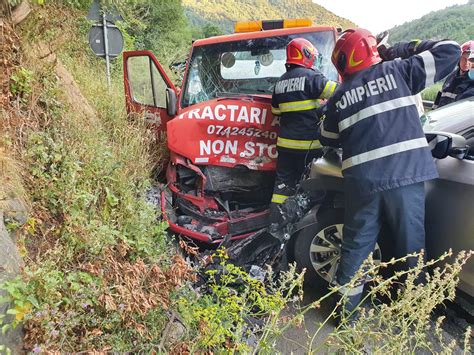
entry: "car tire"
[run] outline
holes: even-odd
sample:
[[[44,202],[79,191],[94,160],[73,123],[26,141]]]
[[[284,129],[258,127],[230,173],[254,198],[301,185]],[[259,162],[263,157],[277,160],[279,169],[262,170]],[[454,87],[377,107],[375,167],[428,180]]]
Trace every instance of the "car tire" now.
[[[327,286],[328,281],[317,273],[311,257],[311,246],[316,235],[330,226],[339,225],[343,225],[344,219],[344,209],[330,209],[318,214],[317,223],[307,226],[299,232],[294,243],[294,259],[299,270],[306,269],[305,276],[305,283],[314,286]]]
[[[310,225],[300,231],[295,239],[293,252],[295,261],[299,270],[306,269],[305,278],[305,283],[314,286],[327,286],[334,276],[339,264],[340,252],[340,243],[342,240],[342,230],[344,222],[344,209],[326,209],[317,216],[317,223]],[[374,260],[378,261],[382,259],[382,253],[378,243],[374,252]]]

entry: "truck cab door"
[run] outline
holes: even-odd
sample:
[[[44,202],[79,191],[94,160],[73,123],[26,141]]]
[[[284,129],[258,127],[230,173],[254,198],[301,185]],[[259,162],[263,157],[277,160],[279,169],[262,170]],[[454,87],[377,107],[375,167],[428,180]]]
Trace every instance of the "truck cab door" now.
[[[139,114],[143,116],[148,123],[158,130],[160,136],[166,132],[166,123],[176,115],[177,99],[176,90],[173,84],[152,52],[144,50],[142,51],[128,51],[123,53],[124,81],[126,104],[128,114]]]

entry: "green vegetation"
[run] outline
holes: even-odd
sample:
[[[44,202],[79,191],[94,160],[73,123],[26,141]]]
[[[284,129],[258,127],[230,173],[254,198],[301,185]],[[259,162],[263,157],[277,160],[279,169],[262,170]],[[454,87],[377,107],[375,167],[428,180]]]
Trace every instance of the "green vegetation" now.
[[[422,254],[413,254],[408,257],[418,257],[417,266],[408,271],[398,271],[392,276],[384,278],[380,275],[380,270],[388,267],[405,263],[407,257],[382,263],[378,265],[374,265],[372,260],[368,259],[355,276],[351,282],[354,287],[358,279],[368,276],[373,280],[372,287],[365,297],[366,303],[362,303],[357,321],[351,326],[343,326],[349,320],[345,317],[340,324],[327,340],[330,352],[343,353],[388,353],[393,354],[429,352],[434,352],[446,354],[461,351],[455,348],[463,344],[456,344],[456,340],[449,340],[441,327],[444,317],[442,316],[433,321],[433,312],[435,308],[449,300],[454,300],[460,272],[472,254],[463,252],[459,253],[451,264],[443,264],[454,255],[451,250],[437,259],[424,262]],[[471,328],[467,327],[465,334],[463,353],[470,353],[470,342]],[[422,274],[426,278],[426,282],[422,283],[416,282]],[[375,296],[377,295],[385,297],[386,301],[382,303]],[[434,270],[428,274],[426,270]],[[341,303],[345,302],[344,298]]]
[[[239,353],[250,353],[256,351],[253,347],[257,346],[263,351],[270,353],[275,351],[273,342],[269,340],[279,327],[283,310],[291,304],[295,304],[302,300],[303,292],[302,286],[304,273],[296,274],[295,265],[291,266],[289,271],[280,274],[277,281],[269,268],[264,281],[252,278],[248,273],[227,261],[228,257],[223,249],[219,249],[213,256],[214,262],[205,272],[206,284],[203,293],[190,290],[185,287],[180,290],[181,295],[177,303],[180,316],[188,331],[183,340],[187,341],[190,353],[205,351],[209,352],[226,350]]]
[[[90,24],[83,18],[90,1],[75,0],[51,1],[37,8],[21,27],[18,43],[21,60],[14,65],[9,80],[9,104],[5,110],[7,138],[21,163],[23,180],[31,209],[31,217],[23,226],[11,223],[8,228],[17,231],[19,248],[25,262],[21,276],[1,286],[7,292],[13,323],[3,325],[2,332],[19,324],[24,325],[26,350],[36,352],[74,352],[87,351],[149,353],[275,353],[275,340],[291,326],[302,326],[305,313],[320,307],[338,288],[304,308],[297,308],[302,296],[302,276],[292,267],[275,282],[270,269],[264,282],[255,280],[240,268],[228,263],[222,250],[202,264],[206,267],[214,257],[216,269],[207,268],[204,292],[197,292],[190,286],[196,276],[182,257],[175,254],[165,232],[166,224],[158,220],[156,209],[145,202],[144,196],[151,183],[150,175],[157,159],[158,146],[154,145],[155,136],[138,116],[136,120],[127,117],[123,99],[122,70],[120,60],[113,64],[111,89],[105,86],[104,62],[91,53],[85,40]],[[427,285],[415,287],[413,279],[427,267],[422,261],[408,276],[404,291],[397,293],[389,307],[377,306],[363,315],[356,328],[338,327],[326,343],[309,345],[308,353],[326,347],[332,351],[361,352],[369,345],[375,347],[383,339],[387,353],[414,352],[432,346],[426,335],[431,331],[429,316],[434,306],[452,298],[461,268],[469,256],[462,254],[454,263],[436,272]],[[127,49],[151,44],[165,61],[172,61],[176,51],[186,50],[190,32],[183,20],[179,1],[128,0],[114,3],[118,6],[132,6],[123,27]],[[375,266],[369,263],[362,269],[378,282],[367,297],[380,293],[388,295],[403,273],[386,280],[375,275],[376,271],[398,262],[392,261]],[[202,36],[212,35],[220,29],[208,21],[202,28]],[[152,22],[164,20],[163,11],[174,13],[170,22],[154,27]],[[176,319],[183,325],[182,333],[170,333]],[[295,306],[295,313],[283,316],[283,310],[290,304]],[[333,311],[313,336],[313,340],[334,315]],[[257,328],[251,328],[248,321],[253,318],[259,320]],[[175,38],[175,33],[183,33],[183,38]],[[270,5],[275,6],[283,4],[275,0]],[[443,350],[451,351],[449,343]],[[297,1],[287,1],[293,7]]]
[[[221,28],[216,25],[209,23],[205,23],[203,27],[196,26],[192,27],[192,35],[193,39],[208,38],[214,36],[222,35],[225,33],[224,32]]]
[[[144,193],[149,186],[154,152],[150,144],[154,137],[141,120],[129,121],[124,108],[122,74],[119,66],[115,69],[112,88],[106,90],[103,62],[91,54],[85,41],[88,25],[81,12],[55,2],[49,2],[44,8],[36,8],[22,27],[21,46],[25,57],[10,79],[11,100],[18,103],[9,113],[22,128],[18,143],[20,147],[19,155],[25,168],[23,173],[31,207],[31,218],[20,230],[19,248],[24,250],[25,266],[21,277],[4,285],[12,305],[9,313],[14,315],[14,325],[23,321],[26,332],[25,342],[27,349],[72,351],[113,349],[117,351],[149,351],[158,340],[166,320],[165,308],[170,305],[170,294],[187,275],[187,268],[173,257],[165,233],[166,224],[158,221],[156,209],[145,202]]]
[[[436,97],[438,93],[442,88],[442,83],[437,83],[429,87],[422,91],[422,96],[424,100],[435,101]]]
[[[474,1],[470,0],[468,4],[464,5],[457,5],[446,8],[442,10],[431,12],[419,19],[408,22],[390,29],[390,40],[394,43],[400,41],[408,41],[415,38],[428,39],[450,39],[455,40],[462,44],[463,43],[474,38]]]
[[[145,49],[153,51],[159,59],[168,64],[181,57],[186,54],[191,43],[191,32],[183,12],[183,8],[180,0],[128,0],[124,1],[116,1],[117,6],[121,13],[125,15],[128,25],[128,33],[135,38],[135,49]]]
[[[7,1],[11,6],[15,6],[21,3],[21,0],[7,0]]]
[[[351,21],[337,16],[319,5],[314,3],[310,0],[183,0],[186,15],[192,25],[200,27],[204,26],[208,23],[212,23],[223,29],[228,33],[233,32],[235,21],[250,20],[264,20],[292,18],[309,18],[319,25],[328,25],[346,28],[356,26]]]
[[[302,274],[298,274],[293,265],[275,281],[271,269],[267,269],[267,274],[263,282],[253,279],[239,268],[227,262],[224,251],[219,250],[212,257],[214,261],[205,273],[207,281],[197,293],[184,287],[180,290],[181,296],[178,306],[181,321],[187,329],[182,335],[182,341],[171,351],[190,353],[220,353],[271,354],[278,353],[275,341],[291,327],[304,326],[305,314],[316,311],[324,304],[330,303],[332,307],[327,316],[306,339],[292,339],[299,347],[298,351],[309,354],[322,353],[406,353],[431,352],[437,349],[441,353],[459,352],[462,345],[465,354],[470,352],[470,327],[466,328],[464,344],[458,344],[447,337],[442,328],[443,316],[433,320],[433,310],[448,300],[453,300],[460,273],[472,253],[462,252],[456,256],[451,264],[441,264],[453,256],[451,250],[438,259],[424,262],[422,254],[413,254],[399,259],[377,264],[369,257],[350,283],[353,288],[362,279],[369,278],[373,280],[358,310],[360,314],[356,321],[352,322],[349,315],[343,315],[339,324],[323,342],[315,342],[325,326],[333,322],[337,308],[347,302],[345,295],[337,303],[331,299],[334,294],[342,291],[342,287],[332,287],[329,292],[305,306],[299,305],[302,298]],[[417,266],[408,271],[399,271],[385,278],[380,275],[381,270],[397,267],[405,263],[408,257],[418,258]],[[430,274],[426,274],[427,282],[422,284],[415,281],[429,269],[435,270]],[[289,305],[293,306],[293,312],[283,315],[283,311]],[[380,302],[380,297],[385,298],[386,302]]]
[[[16,73],[13,74],[10,78],[10,92],[20,100],[23,103],[27,102],[29,96],[32,90],[31,86],[32,76],[33,73],[27,69],[23,68],[19,68]]]

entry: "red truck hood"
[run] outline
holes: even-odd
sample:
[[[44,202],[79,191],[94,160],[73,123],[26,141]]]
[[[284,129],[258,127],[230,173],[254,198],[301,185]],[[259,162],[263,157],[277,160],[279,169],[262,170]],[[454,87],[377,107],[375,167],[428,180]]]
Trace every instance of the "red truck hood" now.
[[[213,165],[231,167],[238,165],[244,165],[253,170],[274,170],[277,156],[276,141],[279,128],[279,119],[271,114],[271,98],[267,96],[245,96],[236,98],[219,98],[191,106],[185,110],[179,112],[178,116],[168,122],[167,127],[168,146],[171,151],[190,159],[196,165]]]

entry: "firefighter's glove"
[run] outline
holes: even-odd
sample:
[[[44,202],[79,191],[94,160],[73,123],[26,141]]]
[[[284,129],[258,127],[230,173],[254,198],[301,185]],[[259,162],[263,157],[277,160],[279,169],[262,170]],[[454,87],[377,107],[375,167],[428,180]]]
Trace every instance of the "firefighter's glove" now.
[[[397,56],[395,55],[395,51],[393,47],[391,47],[387,44],[388,45],[382,45],[377,47],[378,51],[380,56],[383,61],[387,61],[394,60]]]
[[[395,59],[394,51],[392,47],[389,45],[388,41],[389,35],[388,31],[383,31],[385,32],[380,33],[376,36],[377,46],[378,51],[380,56],[383,61],[387,61]]]

